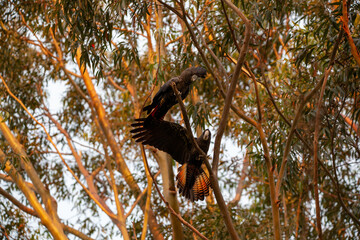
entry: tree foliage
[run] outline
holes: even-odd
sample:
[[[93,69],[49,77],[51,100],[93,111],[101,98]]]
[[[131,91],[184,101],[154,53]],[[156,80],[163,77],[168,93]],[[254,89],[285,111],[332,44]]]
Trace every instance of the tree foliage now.
[[[0,1],[0,73],[1,79],[0,134],[0,239],[36,239],[40,238],[71,239],[131,239],[184,239],[198,238],[195,231],[179,220],[180,216],[208,239],[234,239],[226,219],[227,214],[240,239],[315,239],[353,239],[360,235],[360,175],[360,127],[360,1],[232,1],[173,1],[167,0],[139,1],[94,1]],[[214,138],[209,159],[220,159],[210,170],[221,191],[201,202],[191,203],[174,193],[174,175],[178,171],[175,162],[163,153],[153,148],[146,148],[147,161],[138,143],[131,139],[130,126],[134,118],[140,117],[142,107],[149,102],[159,86],[189,66],[205,66],[209,73],[206,79],[197,81],[185,103],[193,133],[200,134],[205,127],[212,130]],[[176,104],[165,118],[185,125],[180,107]],[[250,28],[249,46],[241,52]],[[224,137],[215,137],[224,126]],[[223,196],[227,207],[218,204]],[[235,94],[226,102],[232,89]],[[246,53],[243,64],[240,53]],[[229,116],[223,116],[229,106]],[[154,180],[148,173],[146,161]]]

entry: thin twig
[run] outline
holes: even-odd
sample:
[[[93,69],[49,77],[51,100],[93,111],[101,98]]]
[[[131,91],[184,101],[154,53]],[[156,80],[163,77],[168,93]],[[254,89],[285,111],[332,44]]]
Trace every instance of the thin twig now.
[[[0,229],[1,228],[4,235],[8,240],[10,240],[9,236],[8,236],[6,228],[4,226],[0,225]]]
[[[259,92],[255,75],[254,75],[249,66],[247,62],[245,62],[245,67],[248,72],[250,75],[254,85],[256,97],[257,106],[258,110],[258,122],[262,123],[262,110],[260,100]]]
[[[120,86],[115,82],[111,76],[107,76],[107,78],[112,85],[117,89],[121,91],[125,91],[125,89]]]
[[[132,224],[133,226],[133,231],[135,240],[137,240],[136,232],[135,228],[135,224],[133,220]]]
[[[298,231],[300,223],[300,219],[301,207],[302,196],[301,193],[299,197],[298,204],[296,214],[296,222],[295,235],[295,239],[299,239],[297,238],[298,236]]]
[[[221,0],[221,3],[222,7],[225,17],[226,20],[232,37],[234,44],[238,52],[240,53],[241,51],[240,47],[236,39],[234,31],[232,27],[226,11],[224,3],[224,0]]]
[[[50,56],[54,58],[56,58],[50,51],[50,50],[45,47],[31,27],[27,24],[25,19],[23,15],[19,9],[18,12],[21,18],[23,23],[28,29],[35,37],[40,45],[40,47],[46,54],[46,55]]]
[[[149,186],[148,186],[145,188],[144,189],[141,194],[139,194],[137,198],[133,204],[132,205],[130,209],[126,215],[125,214],[125,219],[130,216],[131,213],[136,206],[140,200],[145,194],[146,193]],[[157,177],[160,173],[160,171],[159,171],[155,174],[154,178],[155,176],[155,180]]]
[[[196,37],[199,38],[200,38],[202,44],[208,51],[214,60],[216,64],[220,70],[221,73],[225,79],[228,79],[228,76],[225,68],[219,59],[216,55],[208,45],[202,34],[200,34]],[[180,6],[182,10],[184,17],[183,19],[182,19],[189,30],[190,33],[193,37],[194,39],[195,34],[191,26],[188,22],[187,19],[189,19],[192,23],[193,27],[200,33],[200,32],[196,25],[194,21],[190,18],[185,10],[185,6],[184,5],[183,0],[180,1]]]
[[[124,209],[122,204],[120,201],[119,196],[119,192],[116,183],[112,167],[110,161],[106,160],[107,166],[110,176],[110,180],[112,181],[108,183],[110,184],[114,194],[115,203],[117,211],[117,219],[119,220],[120,224],[118,224],[118,226],[120,225],[121,232],[123,236],[124,239],[129,239],[129,233],[127,232],[126,225],[126,219],[124,215]]]
[[[157,0],[171,11],[175,13],[181,20],[183,20],[187,27],[189,31],[190,36],[201,57],[205,64],[207,69],[214,78],[218,86],[224,94],[223,95],[225,99],[225,92],[222,85],[220,81],[220,77],[214,71],[206,57],[204,52],[198,41],[193,29],[192,28],[188,22],[186,17],[176,9],[161,0]],[[213,56],[211,57],[217,57],[215,56],[217,55],[209,53]],[[207,43],[205,41],[201,41],[203,42]],[[218,58],[215,58],[215,62],[216,60]],[[201,34],[200,37],[202,38]]]
[[[240,177],[236,191],[236,194],[234,198],[229,202],[232,204],[238,204],[242,196],[242,194],[244,187],[245,178],[246,178],[248,174],[249,158],[247,150],[245,156],[243,160],[243,164],[241,172]]]
[[[20,209],[20,210],[29,214],[36,217],[39,217],[38,213],[34,210],[33,209],[28,207],[24,205],[14,197],[11,194],[0,187],[0,195],[4,196],[7,199]]]

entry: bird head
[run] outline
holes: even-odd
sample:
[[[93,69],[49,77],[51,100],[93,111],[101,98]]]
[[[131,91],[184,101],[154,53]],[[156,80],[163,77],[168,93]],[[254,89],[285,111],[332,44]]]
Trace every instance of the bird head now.
[[[181,78],[186,80],[192,82],[196,81],[199,77],[204,78],[206,77],[207,71],[204,67],[190,67],[183,71],[180,76]]]
[[[207,74],[207,70],[203,67],[199,66],[201,67],[195,67],[193,70],[193,74],[198,77],[205,78]]]
[[[200,148],[201,148],[206,154],[208,150],[210,145],[211,137],[211,132],[207,129],[206,129],[199,138],[196,139],[197,142]]]
[[[206,141],[209,141],[207,140],[211,139],[211,132],[208,130],[210,129],[206,129],[202,134],[202,138]]]

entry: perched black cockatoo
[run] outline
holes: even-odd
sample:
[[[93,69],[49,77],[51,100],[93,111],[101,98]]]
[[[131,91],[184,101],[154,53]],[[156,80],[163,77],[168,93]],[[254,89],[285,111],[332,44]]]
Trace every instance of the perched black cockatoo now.
[[[204,197],[209,195],[210,183],[209,177],[202,167],[203,161],[204,161],[203,157],[192,143],[191,138],[185,128],[176,123],[156,119],[150,115],[149,117],[145,118],[135,119],[136,122],[131,125],[134,127],[131,131],[136,142],[140,142],[146,145],[150,145],[171,155],[173,159],[182,164],[176,177],[177,181],[177,185],[180,194],[191,201],[204,200]],[[206,154],[208,150],[211,138],[211,134],[209,130],[205,130],[200,137],[196,139],[199,146]]]
[[[207,72],[205,68],[201,67],[190,67],[183,71],[180,76],[172,78],[163,85],[156,94],[153,99],[151,104],[143,108],[143,111],[147,111],[147,115],[148,114],[157,119],[163,119],[169,109],[177,103],[177,99],[170,84],[174,81],[178,90],[181,94],[181,98],[185,99],[188,94],[190,89],[190,85],[197,79],[197,77],[205,78]]]

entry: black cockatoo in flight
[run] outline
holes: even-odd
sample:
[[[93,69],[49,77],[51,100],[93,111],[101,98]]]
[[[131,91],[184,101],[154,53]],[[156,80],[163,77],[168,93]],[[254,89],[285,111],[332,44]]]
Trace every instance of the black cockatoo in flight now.
[[[188,94],[190,90],[190,86],[198,77],[205,78],[207,72],[205,68],[201,67],[191,67],[186,69],[182,72],[180,76],[172,78],[163,85],[156,94],[153,99],[151,104],[143,108],[143,111],[147,111],[147,114],[149,114],[156,119],[163,119],[169,109],[177,103],[176,97],[171,86],[171,83],[174,82],[176,83],[176,87],[181,94],[181,98],[185,99]]]
[[[177,181],[177,185],[180,194],[191,201],[204,200],[204,197],[209,195],[210,183],[209,177],[202,167],[203,161],[204,161],[203,157],[192,143],[191,138],[185,128],[176,123],[156,119],[150,115],[149,117],[145,118],[135,119],[136,122],[132,124],[133,129],[131,131],[136,142],[140,142],[146,145],[150,145],[171,155],[173,159],[182,164],[176,177]],[[197,143],[204,153],[207,153],[209,148],[211,138],[211,134],[209,130],[205,130],[200,137],[196,139]]]

